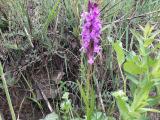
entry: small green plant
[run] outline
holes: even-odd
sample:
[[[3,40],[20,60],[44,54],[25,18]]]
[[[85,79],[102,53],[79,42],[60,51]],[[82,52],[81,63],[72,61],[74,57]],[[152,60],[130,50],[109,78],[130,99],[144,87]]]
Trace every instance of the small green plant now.
[[[130,100],[126,93],[126,91],[121,90],[117,92],[114,92],[113,95],[116,99],[117,104],[120,112],[120,114],[123,120],[140,120],[146,118],[147,118],[147,112],[156,112],[160,113],[160,111],[157,110],[151,107],[156,104],[155,102],[158,97],[159,99],[159,97],[158,93],[155,97],[148,95],[152,92],[155,92],[152,90],[159,88],[158,86],[160,81],[160,59],[158,51],[158,49],[160,45],[156,40],[155,42],[155,38],[160,32],[160,31],[157,31],[153,32],[154,27],[153,27],[148,24],[147,24],[144,29],[141,25],[140,27],[143,33],[143,35],[140,34],[134,30],[130,30],[134,36],[138,41],[137,51],[136,52],[132,51],[128,52],[128,50],[125,55],[125,53],[122,46],[117,43],[114,43],[114,47],[117,54],[117,56],[118,62],[121,68],[121,64],[122,65],[126,75],[126,78],[122,78],[125,79],[129,80],[129,84],[131,91],[130,96]],[[125,89],[123,90],[126,90],[126,85],[124,85]],[[159,92],[158,90],[157,93]]]
[[[69,93],[67,92],[65,92],[62,97],[63,101],[61,104],[60,109],[61,107],[61,111],[64,115],[63,119],[66,120],[72,119],[70,117],[72,116],[73,118],[72,109],[71,100],[69,98]]]

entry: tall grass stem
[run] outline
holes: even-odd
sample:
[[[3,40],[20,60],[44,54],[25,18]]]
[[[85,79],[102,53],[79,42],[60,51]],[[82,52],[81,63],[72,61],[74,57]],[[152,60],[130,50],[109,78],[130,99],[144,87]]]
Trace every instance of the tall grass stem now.
[[[4,74],[3,73],[1,77],[2,79],[3,85],[7,99],[7,100],[11,114],[12,118],[12,120],[16,120],[16,117],[13,107],[9,93],[9,92],[6,81]]]

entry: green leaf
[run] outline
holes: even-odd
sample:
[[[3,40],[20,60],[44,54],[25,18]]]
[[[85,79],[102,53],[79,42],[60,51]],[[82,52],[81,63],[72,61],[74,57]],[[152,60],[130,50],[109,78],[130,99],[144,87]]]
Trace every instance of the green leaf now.
[[[123,44],[119,41],[117,41],[117,42],[113,44],[113,47],[116,52],[117,56],[118,63],[119,65],[123,64],[124,60],[125,62],[125,57],[122,45]]]
[[[160,35],[160,31],[155,31],[157,32],[151,33],[150,37],[146,38],[144,43],[144,47],[148,47],[151,43],[152,45],[152,43],[155,39],[155,38],[159,33]]]
[[[151,26],[148,22],[145,27],[140,26],[140,27],[143,32],[144,37],[146,38],[150,35],[153,30],[153,28],[155,27]]]
[[[65,92],[62,97],[62,98],[67,100],[69,97],[69,93],[67,92]]]
[[[151,81],[148,81],[142,80],[142,83],[138,86],[140,86],[138,90],[137,88],[134,95],[134,99],[133,102],[131,106],[132,111],[136,111],[135,110],[138,112],[140,111],[137,111],[141,108],[142,108],[148,105],[148,102],[147,102],[149,95],[150,90],[153,84]]]
[[[144,39],[142,35],[141,35],[133,29],[130,30],[133,35],[138,41],[140,45],[143,43],[143,39]]]
[[[70,108],[71,108],[71,105],[69,101],[65,102],[62,102],[60,106],[60,109],[66,113],[68,113]]]
[[[160,104],[160,96],[155,96],[157,97],[151,97],[148,99],[148,103],[150,106],[154,106]]]
[[[139,82],[138,77],[137,77],[133,75],[129,74],[126,73],[127,79],[128,80],[130,81],[129,84],[132,95],[134,94],[135,90],[136,90],[138,85],[139,85]]]
[[[154,66],[153,65],[153,69],[151,73],[154,78],[159,77],[160,77],[160,60],[157,60]]]
[[[160,113],[160,111],[155,109],[147,108],[140,108],[141,112],[151,112]]]
[[[145,56],[145,52],[144,41],[145,38],[137,32],[134,30],[132,29],[130,30],[133,35],[134,36],[135,36],[139,43],[139,48],[138,48],[141,55]]]
[[[58,115],[54,112],[53,112],[49,114],[43,119],[39,119],[42,120],[59,120],[59,119]]]
[[[123,68],[125,71],[133,75],[135,75],[145,73],[147,68],[145,67],[147,66],[141,65],[141,66],[132,61],[128,61],[124,63]]]
[[[101,120],[104,116],[102,112],[95,112],[92,117],[92,120]]]
[[[14,86],[16,82],[16,81],[13,76],[12,76],[10,72],[6,72],[5,74],[5,78],[8,86]]]
[[[154,38],[153,38],[149,37],[151,38],[146,39],[144,43],[144,47],[149,47],[147,46],[151,45],[154,40]]]
[[[129,110],[129,106],[126,101],[129,99],[125,96],[125,93],[121,90],[118,91],[111,94],[116,98],[116,101],[120,112],[123,118],[125,118],[125,119],[129,118],[129,114],[128,116]]]
[[[159,78],[160,76],[160,68],[159,70],[154,72],[153,74],[152,72],[152,76],[155,78]]]
[[[138,85],[139,81],[137,80],[139,79],[134,76],[130,74],[125,74],[127,75],[127,79],[131,80],[135,85]]]
[[[3,74],[3,68],[1,62],[0,64],[0,76],[4,75]]]
[[[95,112],[93,115],[91,120],[115,120],[115,118],[114,117],[106,116],[104,113],[100,112]]]
[[[143,31],[144,33],[144,37],[146,37],[150,35],[153,30],[154,27],[152,26],[148,23],[147,23]]]
[[[155,64],[156,64],[158,60],[154,59],[149,56],[147,57],[149,57],[148,60],[148,65],[151,67],[155,66]]]

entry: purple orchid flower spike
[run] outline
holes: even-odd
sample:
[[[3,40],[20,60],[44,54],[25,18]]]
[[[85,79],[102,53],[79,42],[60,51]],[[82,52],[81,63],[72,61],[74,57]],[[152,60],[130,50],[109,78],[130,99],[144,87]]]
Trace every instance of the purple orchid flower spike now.
[[[83,23],[82,28],[82,47],[81,49],[87,54],[88,62],[89,64],[93,64],[94,63],[94,59],[96,59],[93,57],[97,54],[99,54],[101,49],[100,44],[100,37],[101,33],[102,25],[100,18],[100,9],[98,8],[98,4],[94,3],[89,0],[88,5],[88,10],[87,12],[83,12],[81,16],[82,16]]]

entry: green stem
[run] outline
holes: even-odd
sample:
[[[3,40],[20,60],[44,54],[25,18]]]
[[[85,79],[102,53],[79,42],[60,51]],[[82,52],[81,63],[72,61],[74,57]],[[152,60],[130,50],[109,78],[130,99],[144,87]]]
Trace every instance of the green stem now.
[[[90,65],[88,66],[87,77],[86,85],[86,89],[87,95],[86,93],[87,99],[87,104],[89,104],[85,107],[87,107],[87,112],[86,110],[87,116],[87,120],[91,120],[90,106],[91,108],[90,104],[91,90],[91,85],[92,71],[92,65]]]
[[[124,92],[126,95],[126,80],[123,74],[121,67],[121,65],[119,65],[120,72],[123,80]]]
[[[86,84],[87,86],[86,85],[87,94],[89,97],[90,89],[91,80],[92,72],[92,65],[89,65],[89,67],[87,73],[87,79]]]
[[[12,120],[16,120],[15,112],[14,111],[11,100],[8,89],[5,77],[4,78],[4,74],[1,75],[3,76],[1,76],[4,88],[7,99],[10,111],[11,112]]]
[[[148,63],[149,65],[148,60],[148,56],[146,56],[146,60],[147,68],[147,77],[148,83],[150,80],[150,76],[149,67]]]

